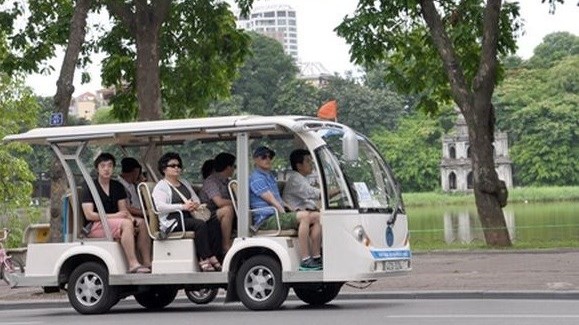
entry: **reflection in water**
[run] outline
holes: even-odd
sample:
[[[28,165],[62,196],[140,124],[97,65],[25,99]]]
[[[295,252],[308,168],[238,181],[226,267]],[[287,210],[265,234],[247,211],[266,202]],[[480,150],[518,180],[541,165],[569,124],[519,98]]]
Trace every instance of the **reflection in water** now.
[[[476,213],[471,214],[467,209],[462,211],[446,211],[443,216],[444,232],[444,239],[446,243],[470,243],[474,241],[484,241],[484,235]],[[514,211],[505,210],[504,213],[507,227],[511,241],[515,242],[515,218]]]
[[[510,236],[513,242],[531,244],[552,243],[566,245],[575,242],[579,243],[579,215],[578,202],[573,201],[567,202],[550,202],[519,204],[510,204],[503,209],[506,218],[506,222]],[[464,243],[468,244],[475,243],[484,243],[484,236],[476,209],[474,205],[457,206],[453,205],[445,206],[408,207],[409,225],[412,242],[417,243],[446,243]]]

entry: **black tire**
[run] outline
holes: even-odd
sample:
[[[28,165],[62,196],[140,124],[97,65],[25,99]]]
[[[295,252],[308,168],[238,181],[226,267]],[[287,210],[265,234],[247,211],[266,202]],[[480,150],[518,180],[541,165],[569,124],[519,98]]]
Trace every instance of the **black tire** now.
[[[71,274],[69,279],[67,293],[69,301],[75,310],[82,314],[98,314],[105,313],[119,301],[118,296],[117,288],[109,285],[108,279],[109,275],[107,268],[103,264],[96,262],[86,262],[75,268]]]
[[[158,310],[162,309],[174,301],[178,291],[178,288],[174,286],[151,286],[149,290],[144,292],[139,293],[134,295],[136,301],[142,306],[148,309],[154,310]]]
[[[188,290],[186,289],[184,290],[186,295],[191,302],[202,305],[207,304],[213,301],[216,297],[218,293],[219,288],[202,288],[204,289],[194,290]]]
[[[293,288],[296,295],[299,299],[308,304],[314,306],[320,306],[325,304],[333,300],[337,296],[340,291],[343,283],[330,283],[314,284],[306,286],[298,286]]]
[[[4,264],[0,265],[0,279],[1,279],[9,286],[13,285],[12,284],[13,278],[15,276],[23,276],[25,271],[24,265],[20,259],[13,256],[9,259],[9,262],[7,263],[11,263],[13,270],[13,272],[8,272],[6,269],[6,265]]]
[[[274,258],[264,255],[257,255],[249,259],[242,264],[237,273],[236,280],[236,290],[240,300],[246,307],[252,310],[269,310],[278,309],[287,297],[289,288],[282,281],[280,264]]]

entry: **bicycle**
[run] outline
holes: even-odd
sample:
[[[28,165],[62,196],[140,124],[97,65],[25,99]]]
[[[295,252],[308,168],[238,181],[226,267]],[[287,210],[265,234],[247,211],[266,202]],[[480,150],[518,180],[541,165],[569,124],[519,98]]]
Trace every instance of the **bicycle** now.
[[[0,239],[0,278],[10,286],[12,285],[14,277],[17,273],[24,274],[24,266],[22,262],[18,259],[8,255],[5,249],[3,244],[8,237],[9,231],[7,228],[3,228],[2,232],[3,234]]]

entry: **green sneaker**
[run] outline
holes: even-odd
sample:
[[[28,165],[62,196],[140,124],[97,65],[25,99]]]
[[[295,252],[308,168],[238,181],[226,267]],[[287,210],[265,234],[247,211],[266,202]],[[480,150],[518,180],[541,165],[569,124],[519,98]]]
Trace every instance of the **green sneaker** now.
[[[301,262],[299,268],[300,271],[315,271],[320,270],[322,269],[322,265],[318,262],[316,262],[314,258],[309,257]]]

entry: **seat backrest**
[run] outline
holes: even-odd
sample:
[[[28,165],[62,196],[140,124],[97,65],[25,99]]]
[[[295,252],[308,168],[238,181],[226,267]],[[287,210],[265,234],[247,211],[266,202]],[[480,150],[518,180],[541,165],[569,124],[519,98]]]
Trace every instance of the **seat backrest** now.
[[[64,235],[66,235],[65,238],[72,238],[73,230],[72,226],[76,226],[77,236],[80,238],[84,237],[82,230],[87,221],[83,212],[81,199],[82,195],[82,187],[77,187],[78,206],[78,218],[74,221],[73,208],[72,193],[69,189],[62,199],[65,204],[62,208],[63,208],[63,216],[67,220],[63,220],[63,225],[65,229],[62,229]]]
[[[140,200],[142,209],[143,215],[145,219],[149,234],[151,238],[155,238],[154,234],[158,233],[159,227],[158,213],[156,211],[152,197],[152,190],[156,184],[153,182],[142,182],[137,185],[138,196]]]
[[[238,213],[237,198],[238,182],[235,180],[231,180],[228,184],[228,189],[229,193],[235,212],[236,215],[240,215]]]

